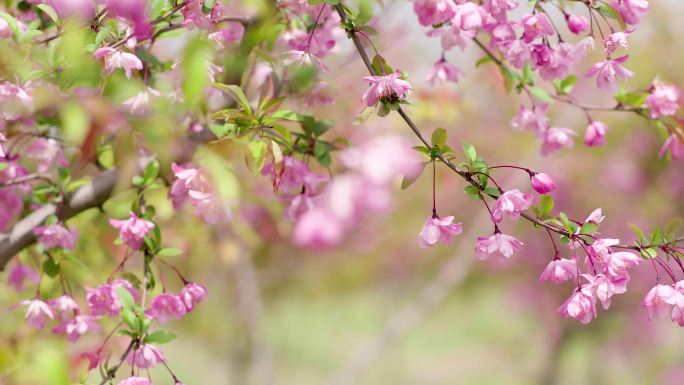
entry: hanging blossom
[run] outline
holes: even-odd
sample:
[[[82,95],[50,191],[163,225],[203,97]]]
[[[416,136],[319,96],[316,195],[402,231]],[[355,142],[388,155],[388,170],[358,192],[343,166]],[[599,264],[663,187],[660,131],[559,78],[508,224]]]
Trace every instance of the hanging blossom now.
[[[180,297],[169,293],[162,293],[154,298],[151,303],[149,308],[145,310],[145,315],[162,323],[166,323],[171,317],[179,320],[183,318],[187,311],[185,304]]]
[[[605,135],[607,130],[607,126],[603,123],[598,121],[592,121],[587,128],[585,132],[584,143],[588,146],[601,146],[605,144]]]
[[[126,361],[130,366],[142,369],[147,369],[152,368],[165,361],[163,353],[155,346],[148,344],[142,344],[132,351],[126,356]]]
[[[454,216],[449,216],[441,218],[434,216],[427,219],[419,235],[418,243],[421,248],[425,248],[436,245],[439,242],[449,245],[452,243],[452,236],[462,234],[462,223],[453,223]]]
[[[443,57],[442,59],[436,62],[427,76],[427,80],[431,85],[435,85],[437,83],[443,83],[448,81],[456,83],[459,81],[459,76],[462,75],[462,71],[446,61]]]
[[[513,189],[505,192],[498,198],[492,210],[491,218],[494,223],[501,223],[504,214],[507,214],[511,219],[516,220],[519,218],[521,212],[530,208],[532,204],[533,198],[531,194],[521,192],[517,189]]]
[[[74,250],[78,236],[78,230],[74,228],[68,229],[59,223],[46,226],[38,226],[33,231],[38,237],[39,242],[45,249],[62,248],[68,250]]]
[[[44,326],[47,319],[55,319],[55,314],[48,304],[41,300],[36,298],[32,300],[24,300],[19,303],[18,306],[27,306],[27,310],[25,316],[26,322],[31,326],[37,329],[42,329]]]
[[[48,171],[56,165],[63,167],[67,167],[68,163],[64,156],[60,145],[57,140],[49,138],[38,138],[32,142],[26,150],[26,155],[27,157],[38,161],[38,171],[43,173]]]
[[[368,89],[367,89],[362,97],[362,101],[368,105],[366,106],[374,106],[383,98],[393,102],[393,101],[405,99],[411,89],[410,83],[400,78],[402,74],[398,71],[395,72],[388,75],[378,76],[367,76],[363,78],[371,83]]]
[[[476,244],[476,256],[481,260],[485,260],[490,257],[494,257],[500,260],[506,260],[512,256],[514,252],[522,250],[523,243],[517,239],[511,236],[497,232],[489,237],[478,237]]]
[[[39,274],[32,268],[28,264],[17,263],[9,272],[7,282],[9,286],[14,288],[18,292],[23,291],[24,287],[24,282],[27,280],[35,284],[39,283]]]
[[[148,378],[142,377],[133,376],[126,379],[118,383],[120,384],[117,385],[152,385],[152,384]]]
[[[183,288],[178,296],[181,300],[185,306],[186,312],[188,313],[192,311],[196,305],[200,303],[207,295],[207,289],[203,286],[199,284],[191,282],[188,282]]]
[[[185,165],[183,166],[173,163],[172,168],[175,178],[169,191],[169,196],[175,208],[178,209],[188,200],[195,209],[195,214],[208,224],[225,223],[231,219],[232,215],[230,210],[214,191],[211,185],[200,169],[191,165]]]
[[[420,161],[419,157],[403,139],[393,136],[378,136],[358,146],[349,147],[340,153],[340,161],[349,171],[336,176],[313,200],[313,206],[296,220],[293,235],[293,241],[297,245],[315,249],[324,249],[337,245],[343,241],[345,235],[356,227],[362,219],[369,215],[384,213],[390,208],[392,202],[391,185],[397,178],[412,171]],[[395,161],[387,162],[390,158]]]
[[[684,159],[684,139],[682,136],[675,133],[672,133],[666,140],[659,153],[659,156],[662,157],[669,152],[670,156],[675,160]]]
[[[73,342],[77,341],[82,336],[88,332],[95,333],[99,332],[101,330],[101,326],[96,321],[95,317],[88,315],[75,315],[71,320],[65,320],[53,329],[53,333],[60,334],[65,334],[68,341]]]
[[[127,246],[133,250],[138,250],[143,245],[145,236],[154,229],[155,224],[143,218],[137,216],[132,211],[129,218],[125,220],[110,219],[109,221],[110,225],[119,230],[119,237]]]
[[[567,299],[565,303],[559,307],[558,311],[564,318],[574,318],[583,324],[587,324],[597,316],[595,304],[595,299],[581,290],[577,290]]]
[[[539,282],[544,282],[548,281],[553,283],[558,284],[574,280],[577,276],[577,262],[573,259],[568,259],[556,258],[550,262],[543,271],[539,278]]]
[[[120,68],[124,70],[126,77],[130,79],[134,70],[143,70],[143,63],[137,56],[131,53],[123,52],[117,49],[109,47],[103,47],[98,49],[94,53],[94,57],[99,60],[104,60],[105,72],[110,75],[115,69]]]
[[[630,56],[626,55],[616,59],[608,58],[605,60],[595,64],[590,68],[586,75],[589,76],[597,76],[596,81],[597,87],[604,90],[615,91],[617,90],[617,81],[620,79],[625,80],[635,75],[632,71],[628,70],[621,66]]]
[[[679,108],[681,92],[676,86],[662,83],[660,82],[655,82],[652,86],[649,96],[646,98],[645,103],[650,109],[650,114],[651,118],[656,119],[665,116],[673,116]]]

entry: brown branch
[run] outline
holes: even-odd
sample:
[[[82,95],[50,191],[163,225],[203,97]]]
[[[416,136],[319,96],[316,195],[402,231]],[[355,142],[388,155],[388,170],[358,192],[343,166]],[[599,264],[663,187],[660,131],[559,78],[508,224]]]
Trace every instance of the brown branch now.
[[[36,238],[33,232],[34,228],[43,224],[48,217],[56,215],[62,220],[66,220],[90,208],[101,206],[111,195],[117,180],[117,175],[115,170],[104,171],[90,183],[80,188],[66,197],[64,204],[60,207],[54,204],[47,204],[18,221],[7,233],[0,235],[0,270],[3,270],[7,263],[21,250],[35,242]]]
[[[122,355],[118,363],[107,371],[107,374],[98,385],[105,385],[109,381],[115,378],[116,374],[118,370],[123,364],[126,358],[132,349],[136,341],[132,339],[127,348]]]

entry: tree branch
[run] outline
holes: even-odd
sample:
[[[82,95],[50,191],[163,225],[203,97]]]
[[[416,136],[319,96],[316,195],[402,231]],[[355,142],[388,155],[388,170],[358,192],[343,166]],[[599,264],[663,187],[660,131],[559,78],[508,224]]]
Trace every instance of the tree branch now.
[[[7,263],[21,250],[35,242],[36,238],[33,232],[34,228],[43,224],[46,219],[52,215],[56,215],[62,220],[66,220],[85,210],[102,205],[111,195],[117,180],[116,170],[110,170],[102,173],[91,182],[67,196],[62,207],[52,204],[45,205],[20,220],[12,227],[8,233],[0,235],[0,271],[4,269]]]

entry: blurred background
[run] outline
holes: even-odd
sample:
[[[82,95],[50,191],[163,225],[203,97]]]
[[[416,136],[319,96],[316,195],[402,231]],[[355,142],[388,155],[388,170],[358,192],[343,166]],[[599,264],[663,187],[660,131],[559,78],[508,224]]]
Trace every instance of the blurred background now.
[[[182,321],[168,324],[180,337],[162,348],[171,367],[186,384],[221,385],[266,384],[399,385],[508,384],[684,384],[684,331],[668,320],[648,320],[640,301],[655,281],[650,265],[633,268],[627,294],[616,296],[609,311],[598,309],[599,318],[587,326],[560,317],[556,311],[573,290],[572,285],[539,284],[537,278],[554,253],[546,235],[523,223],[505,221],[503,230],[526,243],[523,251],[504,264],[474,260],[474,238],[492,232],[482,207],[464,194],[462,181],[444,168],[437,169],[439,215],[454,215],[465,227],[453,245],[420,250],[416,239],[431,208],[429,177],[423,178],[402,192],[397,181],[394,212],[366,220],[342,247],[330,252],[313,252],[293,247],[289,241],[290,225],[281,219],[281,205],[273,200],[267,178],[253,177],[237,158],[234,167],[243,191],[258,191],[241,196],[238,219],[227,228],[201,227],[193,216],[173,212],[162,188],[148,197],[157,207],[166,242],[185,251],[181,256],[168,258],[190,278],[207,285],[210,297]],[[520,164],[552,175],[560,185],[552,194],[557,206],[574,218],[584,218],[598,206],[606,216],[601,234],[630,243],[635,239],[627,223],[647,229],[684,214],[684,168],[657,157],[663,139],[647,121],[633,114],[607,112],[593,116],[609,125],[606,147],[588,149],[578,140],[575,147],[543,159],[539,154],[539,141],[530,134],[511,131],[510,122],[523,99],[505,92],[498,72],[492,65],[473,67],[481,53],[473,47],[448,53],[448,59],[465,72],[460,83],[431,87],[423,79],[440,54],[438,41],[426,37],[407,1],[385,3],[379,15],[377,46],[392,66],[407,71],[414,89],[408,110],[426,134],[438,126],[448,129],[450,146],[460,148],[460,139],[473,143],[489,164]],[[96,348],[102,338],[89,335],[72,345],[44,330],[37,332],[24,325],[22,312],[9,307],[24,298],[0,284],[0,384],[53,384],[60,378],[86,373],[77,361],[79,353]],[[680,86],[684,85],[684,26],[681,22],[684,3],[678,0],[651,1],[651,11],[630,40],[631,57],[625,66],[638,74],[626,84],[628,89],[646,89],[654,77]],[[385,132],[401,133],[414,140],[397,116],[372,117],[361,127],[351,124],[361,108],[365,71],[352,46],[341,37],[337,53],[325,61],[331,72],[323,75],[337,103],[316,111],[316,115],[334,120],[336,133],[353,139]],[[110,242],[116,236],[99,213],[91,209],[70,222],[82,232],[78,252],[86,261],[69,272],[87,287],[96,285],[124,251]],[[579,110],[555,104],[550,111],[552,125],[573,128],[582,135],[587,122]],[[575,93],[588,103],[611,105],[611,95],[596,90],[591,80],[581,79]],[[499,171],[495,175],[504,186],[529,191],[528,178],[515,172]],[[125,213],[131,197],[122,192],[104,207],[107,213]],[[162,369],[154,369],[155,384],[169,383]],[[95,371],[83,383],[100,383]]]

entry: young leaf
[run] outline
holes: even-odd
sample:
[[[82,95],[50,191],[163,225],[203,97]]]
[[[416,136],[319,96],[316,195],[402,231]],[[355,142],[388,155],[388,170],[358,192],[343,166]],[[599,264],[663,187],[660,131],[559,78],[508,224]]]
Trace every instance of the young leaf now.
[[[144,343],[157,344],[162,344],[170,342],[176,339],[177,335],[172,332],[160,330],[147,335],[143,340]]]
[[[543,195],[541,196],[540,197],[540,213],[541,218],[544,218],[548,216],[551,212],[553,210],[554,204],[553,198],[549,195]]]
[[[410,173],[407,173],[404,177],[401,184],[401,189],[406,189],[416,181],[422,174],[426,166],[427,162],[420,162],[413,167]]]
[[[470,143],[464,142],[463,143],[463,150],[467,160],[471,163],[475,162],[477,158],[477,154],[475,148]]]
[[[236,102],[241,105],[244,110],[251,116],[252,112],[249,102],[246,96],[240,87],[236,85],[227,85],[219,83],[212,83],[212,86],[231,95]]]
[[[442,146],[446,144],[447,138],[447,131],[443,128],[438,128],[433,131],[431,138],[431,142],[433,146]]]

